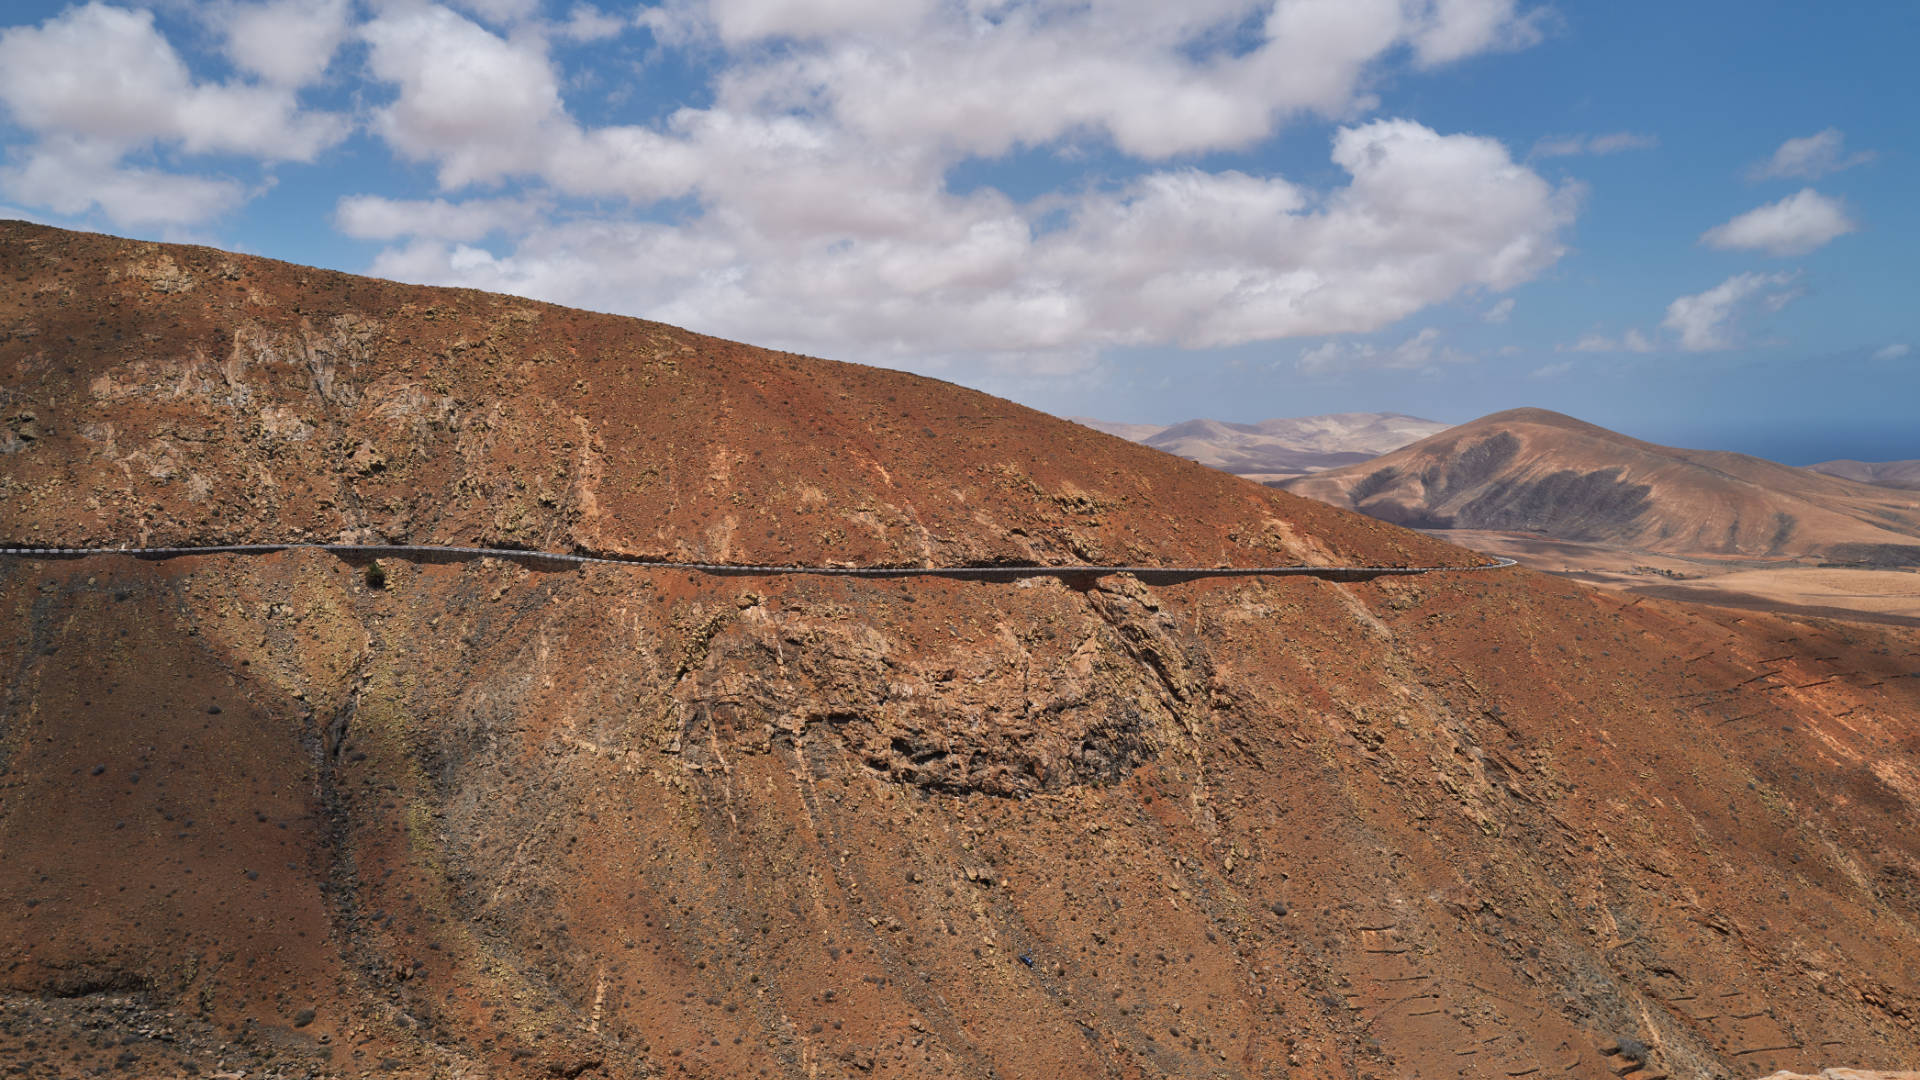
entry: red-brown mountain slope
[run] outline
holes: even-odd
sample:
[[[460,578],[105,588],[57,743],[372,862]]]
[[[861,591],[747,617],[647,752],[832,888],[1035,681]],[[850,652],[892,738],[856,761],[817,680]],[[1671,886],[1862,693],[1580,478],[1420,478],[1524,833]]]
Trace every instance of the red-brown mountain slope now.
[[[20,539],[92,542],[375,538],[613,551],[695,561],[961,565],[975,562],[1270,563],[1431,560],[1449,549],[1398,530],[1265,495],[1206,468],[1166,463],[1160,454],[960,387],[890,371],[774,353],[636,320],[609,318],[503,296],[418,288],[189,248],[149,246],[14,224],[5,233],[11,287],[0,301],[0,318],[10,329],[6,456]]]
[[[1771,557],[1813,556],[1869,563],[1920,564],[1920,500],[1908,494],[1821,475],[1740,454],[1679,449],[1646,443],[1546,410],[1528,408],[1492,414],[1366,463],[1335,469],[1288,483],[1288,490],[1413,527],[1534,532],[1548,537],[1659,551]]]
[[[1920,1055],[1920,637],[1905,631],[1628,601],[1515,569],[1346,584],[1311,578],[996,583],[727,577],[603,566],[549,573],[503,562],[386,561],[378,589],[360,566],[310,550],[259,556],[0,562],[0,1060],[34,1076],[129,1075],[979,1077],[1757,1077],[1777,1067],[1900,1066]],[[15,440],[0,457],[7,536],[72,543],[356,536],[562,545],[745,560],[1473,561],[1470,553],[928,380],[762,352],[659,326],[473,293],[403,287],[235,256],[8,225],[0,230],[0,379]]]

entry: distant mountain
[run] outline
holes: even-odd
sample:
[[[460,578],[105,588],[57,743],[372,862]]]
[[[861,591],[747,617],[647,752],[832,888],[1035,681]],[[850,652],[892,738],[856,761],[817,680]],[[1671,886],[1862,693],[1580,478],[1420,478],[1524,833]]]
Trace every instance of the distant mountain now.
[[[1863,462],[1843,459],[1806,466],[1811,471],[1877,486],[1920,491],[1920,460],[1911,460],[1880,462]]]
[[[1166,425],[1129,423],[1106,421],[1084,417],[1068,417],[1072,422],[1135,442],[1144,442],[1148,438],[1166,429]]]
[[[1286,489],[1403,525],[1427,528],[1498,530],[1656,551],[1773,557],[1814,556],[1839,561],[1892,565],[1920,565],[1920,498],[1735,453],[1678,449],[1650,444],[1543,409],[1516,409],[1484,417],[1363,464],[1342,467],[1286,483]]]
[[[1277,481],[1368,460],[1447,429],[1448,425],[1401,414],[1387,413],[1344,413],[1294,418],[1275,418],[1248,425],[1201,418],[1167,426],[1120,423],[1073,417],[1078,423],[1229,472],[1262,481]]]

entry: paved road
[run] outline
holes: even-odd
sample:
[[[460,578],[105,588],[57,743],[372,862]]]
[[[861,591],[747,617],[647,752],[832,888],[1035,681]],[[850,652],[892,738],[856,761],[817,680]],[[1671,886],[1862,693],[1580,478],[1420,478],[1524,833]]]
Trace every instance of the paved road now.
[[[495,558],[536,566],[557,568],[594,564],[736,576],[806,575],[872,578],[936,577],[969,580],[1008,580],[1038,576],[1083,577],[1129,574],[1148,582],[1161,583],[1220,577],[1304,576],[1335,580],[1364,580],[1376,577],[1500,569],[1516,565],[1513,559],[1491,556],[1494,562],[1463,566],[1357,566],[1169,567],[1106,565],[997,565],[953,567],[792,565],[754,565],[664,561],[614,555],[594,555],[514,549],[428,545],[380,545],[321,543],[290,543],[163,547],[0,547],[0,555],[34,559],[72,559],[105,556],[157,559],[224,554],[261,554],[297,550],[323,551],[350,559],[395,558],[427,562]]]

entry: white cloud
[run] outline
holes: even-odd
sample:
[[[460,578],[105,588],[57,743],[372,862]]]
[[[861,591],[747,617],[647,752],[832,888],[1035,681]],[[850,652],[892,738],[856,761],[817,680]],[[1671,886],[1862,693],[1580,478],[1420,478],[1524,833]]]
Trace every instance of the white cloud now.
[[[1171,337],[1188,345],[1214,345],[1277,337],[1374,330],[1448,297],[1469,283],[1503,290],[1524,281],[1560,256],[1557,230],[1571,215],[1565,200],[1538,176],[1513,164],[1499,143],[1471,136],[1443,136],[1409,121],[1379,121],[1338,132],[1332,157],[1354,177],[1349,186],[1315,198],[1279,180],[1190,172],[1153,174],[1120,197],[1091,197],[1077,208],[1072,229],[1042,248],[1069,280],[1099,282],[1110,306],[1095,314],[1095,324],[1135,322],[1147,337]]]
[[[539,41],[531,37],[509,42],[444,7],[399,7],[362,26],[361,33],[369,45],[368,65],[377,79],[399,85],[399,98],[375,113],[374,130],[405,158],[440,162],[439,177],[443,189],[496,180],[512,174],[537,173],[550,155],[555,136],[571,126],[564,116],[558,82]]]
[[[571,9],[568,19],[555,25],[555,33],[564,39],[579,42],[603,40],[617,36],[631,25],[628,19],[609,14],[588,4],[577,4]]]
[[[669,43],[707,38],[740,58],[720,83],[720,106],[730,111],[769,113],[792,107],[822,108],[850,131],[882,143],[922,142],[969,154],[991,156],[1064,138],[1103,137],[1130,155],[1153,159],[1249,145],[1268,135],[1278,120],[1302,111],[1343,120],[1369,101],[1362,90],[1372,69],[1398,48],[1410,47],[1419,65],[1438,65],[1495,49],[1523,47],[1538,38],[1537,15],[1520,13],[1512,0],[1219,0],[1114,0],[1094,6],[1079,0],[974,0],[966,4],[919,0],[684,0],[645,12],[642,18]],[[775,51],[760,46],[777,38],[789,46]]]
[[[690,23],[689,30],[708,29],[727,45],[742,45],[773,38],[818,39],[854,32],[907,29],[934,13],[937,5],[931,0],[710,0],[705,4],[678,4],[678,17]]]
[[[1537,158],[1583,155],[1607,155],[1631,150],[1652,149],[1659,145],[1658,136],[1626,132],[1618,132],[1602,135],[1584,135],[1556,136],[1543,139],[1535,144],[1530,156]]]
[[[583,222],[530,229],[503,255],[443,244],[415,243],[383,253],[375,271],[416,281],[466,284],[655,317],[783,347],[893,360],[939,349],[999,354],[1167,341],[1203,347],[1282,337],[1373,331],[1473,286],[1504,290],[1527,279],[1560,257],[1559,231],[1572,217],[1571,196],[1514,163],[1496,141],[1470,136],[1444,136],[1407,121],[1382,121],[1340,131],[1332,157],[1353,175],[1347,188],[1307,192],[1280,179],[1186,169],[1146,174],[1120,189],[1017,205],[991,189],[957,197],[944,189],[939,175],[840,157],[795,136],[750,156],[694,137],[687,152],[712,159],[697,190],[713,208],[689,224]]]
[[[1623,352],[1641,354],[1649,353],[1655,350],[1656,344],[1637,328],[1630,328],[1618,339],[1601,334],[1591,334],[1583,337],[1570,346],[1558,346],[1557,351],[1609,353]]]
[[[1729,250],[1757,250],[1778,256],[1801,255],[1811,252],[1840,236],[1856,231],[1858,226],[1847,216],[1841,203],[1807,188],[1790,197],[1752,210],[1706,232],[1700,239],[1709,246]]]
[[[0,30],[0,106],[36,140],[14,150],[15,163],[0,172],[0,189],[10,198],[67,215],[98,210],[117,224],[188,224],[205,221],[246,201],[254,191],[228,178],[180,174],[128,163],[128,157],[158,148],[193,154],[235,154],[270,161],[309,161],[345,137],[350,127],[345,117],[301,109],[294,85],[324,69],[333,48],[327,37],[328,8],[226,8],[214,14],[229,30],[226,41],[237,65],[271,78],[269,82],[197,81],[169,42],[156,30],[151,11],[118,8],[96,2],[74,7],[40,25]],[[295,40],[304,43],[305,60],[274,52]],[[251,21],[257,17],[280,18],[287,24],[263,31]]]
[[[1529,377],[1535,379],[1550,379],[1562,377],[1570,373],[1575,365],[1570,361],[1562,361],[1553,364],[1545,365],[1536,369],[1530,373]]]
[[[1517,50],[1532,46],[1542,40],[1546,8],[1537,8],[1524,15],[1518,12],[1515,0],[1431,0],[1409,6],[1414,25],[1413,44],[1417,61],[1424,66],[1433,66],[1456,61],[1481,52]]]
[[[152,13],[91,3],[70,10],[38,27],[16,27],[0,33],[0,100],[20,125],[39,133],[88,138],[133,147],[157,140],[176,142],[189,153],[228,152],[276,160],[310,160],[346,135],[346,120],[336,116],[302,111],[290,89],[253,84],[196,82],[174,49],[154,27]]]
[[[1706,292],[1677,298],[1670,304],[1662,326],[1679,334],[1681,347],[1689,351],[1707,351],[1731,348],[1737,343],[1734,324],[1741,313],[1757,305],[1771,313],[1778,312],[1801,294],[1792,286],[1798,276],[1790,273],[1743,273],[1730,278]]]
[[[1873,359],[1877,361],[1891,361],[1901,359],[1909,355],[1912,351],[1911,345],[1903,343],[1896,343],[1885,346],[1873,353]]]
[[[1748,171],[1749,179],[1798,178],[1811,180],[1873,161],[1876,156],[1871,150],[1845,155],[1843,133],[1836,128],[1829,128],[1810,136],[1786,140],[1774,153],[1768,161],[1754,165]]]
[[[1023,205],[988,187],[955,195],[947,175],[961,161],[1025,145],[1070,150],[1095,137],[1144,160],[1266,139],[1294,112],[1344,115],[1367,102],[1361,86],[1395,49],[1432,65],[1533,41],[1536,18],[1501,0],[1196,0],[1114,0],[1096,12],[1077,0],[678,0],[640,13],[661,43],[723,57],[710,106],[678,109],[657,126],[585,127],[566,108],[562,78],[540,27],[502,36],[444,7],[390,5],[362,28],[373,76],[396,89],[371,126],[402,157],[432,165],[448,198],[429,203],[344,199],[335,220],[360,235],[405,240],[378,256],[375,271],[416,281],[473,285],[659,318],[780,347],[919,364],[935,353],[992,357],[1085,357],[1104,344],[1167,342],[1204,346],[1289,336],[1372,331],[1469,288],[1510,289],[1558,259],[1579,190],[1551,185],[1489,138],[1442,134],[1404,120],[1343,127],[1331,155],[1353,178],[1346,187],[1307,191],[1277,177],[1165,167],[1095,190],[1049,193]],[[529,224],[510,200],[456,199],[462,189],[522,180],[544,194],[624,201],[630,212]],[[697,208],[668,224],[644,219],[659,200],[684,197]],[[499,229],[509,238],[491,251],[472,245]]]
[[[541,5],[541,0],[450,0],[454,5],[488,22],[498,25],[511,25],[529,20],[537,14]]]
[[[93,140],[54,138],[37,143],[21,165],[0,169],[0,188],[14,199],[64,215],[78,215],[97,209],[122,225],[189,224],[208,220],[243,203],[249,195],[243,186],[231,180],[183,175],[122,165],[119,148]]]
[[[236,66],[276,86],[299,87],[312,83],[324,73],[349,31],[350,0],[268,0],[260,3],[224,3],[207,7],[205,16],[224,38],[226,53]]]
[[[1483,315],[1483,320],[1490,324],[1506,324],[1516,306],[1516,300],[1510,296],[1502,299],[1490,307]]]
[[[543,203],[520,199],[479,199],[456,202],[444,200],[398,200],[368,194],[340,199],[333,220],[341,232],[356,239],[391,240],[406,237],[473,243],[495,232],[525,232],[538,224],[548,209]]]
[[[1330,341],[1301,353],[1296,366],[1303,372],[1315,374],[1347,370],[1373,370],[1434,371],[1442,363],[1466,363],[1474,361],[1476,357],[1440,343],[1440,331],[1430,327],[1389,348],[1381,348],[1370,343]]]
[[[565,111],[560,79],[539,33],[503,38],[442,6],[394,8],[362,26],[361,35],[369,44],[368,65],[376,79],[398,86],[398,96],[375,111],[372,129],[405,159],[438,164],[437,179],[443,191],[534,176],[567,195],[615,196],[643,204],[688,193],[706,169],[768,174],[761,158],[797,144],[817,152],[826,149],[816,124],[785,115],[764,121],[717,110],[683,110],[671,120],[675,131],[664,133],[638,126],[610,126],[587,132]]]

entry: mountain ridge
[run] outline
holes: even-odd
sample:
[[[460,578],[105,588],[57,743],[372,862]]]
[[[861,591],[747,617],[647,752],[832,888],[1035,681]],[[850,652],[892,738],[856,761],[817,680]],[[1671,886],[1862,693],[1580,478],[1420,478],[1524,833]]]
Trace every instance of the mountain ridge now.
[[[777,578],[303,550],[0,562],[0,1061],[46,1076],[721,1077],[1561,1076],[1598,1080],[1638,1071],[1724,1079],[1834,1063],[1893,1069],[1920,1054],[1920,834],[1920,632],[1635,600],[1519,569],[1366,581]],[[1,500],[9,540],[65,543],[384,538],[767,562],[1473,563],[1473,553],[933,380],[775,353],[666,326],[473,292],[397,285],[207,250],[0,224]]]
[[[1396,413],[1360,413],[1351,412],[1240,423],[1199,418],[1170,425],[1112,423],[1085,418],[1070,418],[1078,423],[1267,484],[1286,477],[1359,462],[1445,429],[1446,425]]]
[[[1865,462],[1846,459],[1841,459],[1805,466],[1808,470],[1861,483],[1910,490],[1920,490],[1920,460],[1901,460],[1878,462]]]
[[[1361,465],[1347,466],[1290,482],[1286,489],[1370,512],[1387,520],[1426,528],[1508,530],[1657,551],[1701,552],[1750,557],[1828,557],[1844,561],[1920,561],[1920,502],[1893,492],[1732,452],[1681,449],[1644,442],[1550,410],[1521,408],[1491,414]]]

